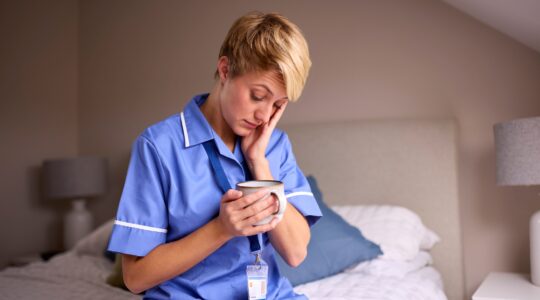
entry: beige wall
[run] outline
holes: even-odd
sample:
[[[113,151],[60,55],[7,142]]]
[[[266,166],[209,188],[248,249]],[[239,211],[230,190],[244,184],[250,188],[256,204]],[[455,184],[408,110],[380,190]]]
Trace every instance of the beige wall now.
[[[75,155],[77,151],[78,124],[77,93],[77,73],[78,6],[76,1],[63,0],[47,1],[0,1],[0,156],[1,160],[0,175],[0,225],[0,267],[6,264],[14,257],[59,248],[61,239],[59,231],[61,212],[66,208],[60,203],[52,203],[42,199],[39,189],[39,168],[43,159]]]
[[[300,25],[309,40],[314,64],[302,101],[289,107],[282,122],[293,123],[353,119],[405,117],[456,117],[460,126],[459,163],[460,203],[463,229],[467,295],[471,294],[489,271],[528,271],[528,248],[527,225],[529,216],[540,206],[536,193],[538,189],[497,187],[494,182],[492,126],[497,121],[540,114],[540,55],[437,0],[323,1],[115,1],[100,0],[79,2],[79,102],[66,101],[58,106],[47,104],[50,125],[78,109],[66,124],[79,121],[78,144],[80,154],[103,154],[110,159],[112,188],[108,195],[90,204],[98,220],[103,221],[114,215],[127,164],[131,142],[146,126],[178,111],[193,94],[209,90],[219,45],[228,27],[237,16],[253,9],[282,12]],[[74,134],[65,127],[55,128],[63,133],[51,132],[51,136],[66,136],[59,145],[39,144],[49,153],[68,154],[77,150]],[[35,120],[24,105],[13,107],[13,114],[7,117],[2,100],[2,119],[16,119],[0,128],[10,128],[9,135],[24,131],[20,121],[24,117]],[[24,177],[15,180],[20,189],[9,189],[3,204],[16,200],[29,207],[32,197],[23,196],[28,190]],[[37,151],[32,154],[33,164],[21,153],[17,154],[9,175],[38,164],[44,154]],[[76,67],[76,56],[70,51],[62,63],[65,73],[55,74],[60,78]],[[50,97],[44,102],[30,96],[29,106],[38,112],[42,103],[60,103],[59,97]],[[74,28],[73,33],[51,44],[56,48],[74,41],[77,35]],[[25,93],[44,94],[39,91],[42,81],[32,80]],[[61,87],[67,98],[76,91],[76,83]],[[62,19],[76,28],[77,16],[70,5],[73,16]],[[13,151],[31,142],[14,139]],[[43,218],[52,212],[42,208],[38,214]],[[19,244],[18,249],[32,250],[34,246]],[[23,98],[2,91],[2,96]],[[27,16],[26,27],[36,20]],[[43,135],[34,133],[27,136],[41,139]],[[29,214],[24,209],[21,205],[19,214]],[[38,41],[41,34],[31,32]]]
[[[182,105],[194,94],[209,89],[218,48],[229,25],[240,14],[253,9],[282,12],[300,25],[309,40],[314,64],[302,101],[289,107],[283,121],[287,123],[369,118],[453,116],[458,120],[460,128],[460,188],[467,294],[471,295],[486,274],[492,270],[528,271],[527,219],[540,204],[533,190],[500,188],[494,184],[492,124],[501,120],[540,114],[540,54],[531,50],[438,1],[280,1],[271,3],[246,1],[211,2],[207,1],[162,2],[134,1],[127,2],[89,1],[82,4],[81,29],[81,151],[105,153],[113,159],[115,190],[107,199],[95,204],[104,219],[111,215],[118,198],[128,157],[129,144],[145,126],[181,110]]]

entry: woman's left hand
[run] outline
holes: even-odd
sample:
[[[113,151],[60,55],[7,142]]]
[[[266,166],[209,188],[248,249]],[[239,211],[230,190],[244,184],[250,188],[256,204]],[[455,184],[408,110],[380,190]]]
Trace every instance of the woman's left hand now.
[[[288,102],[286,102],[278,108],[271,117],[267,123],[262,124],[256,128],[247,136],[243,137],[241,146],[243,154],[247,161],[248,165],[253,173],[254,164],[259,161],[265,160],[265,152],[269,142],[270,137],[278,122],[282,116],[284,112]]]

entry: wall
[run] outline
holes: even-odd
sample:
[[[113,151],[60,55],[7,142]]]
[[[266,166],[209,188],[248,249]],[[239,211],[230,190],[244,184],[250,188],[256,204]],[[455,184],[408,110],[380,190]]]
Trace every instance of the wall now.
[[[39,168],[44,159],[75,155],[77,151],[78,136],[77,73],[78,6],[76,1],[62,0],[46,1],[0,1],[0,138],[1,142],[0,151],[0,190],[2,194],[0,202],[0,240],[4,242],[0,248],[0,267],[6,264],[15,257],[50,250],[58,249],[61,245],[61,214],[65,209],[65,204],[46,201],[41,197],[39,186]]]
[[[82,3],[81,30],[81,152],[103,152],[113,160],[114,191],[94,208],[101,213],[103,220],[111,216],[118,200],[132,140],[148,125],[180,110],[193,94],[209,90],[219,46],[229,26],[237,16],[251,10],[280,11],[300,25],[309,40],[314,65],[305,92],[300,102],[289,107],[282,122],[293,123],[351,119],[368,119],[402,117],[456,117],[460,126],[459,164],[460,202],[463,229],[467,295],[471,295],[488,272],[498,270],[527,272],[528,268],[528,247],[527,228],[528,218],[540,205],[533,189],[496,187],[494,177],[492,125],[496,122],[517,117],[540,115],[540,54],[522,45],[441,2],[424,0],[398,1],[275,1],[271,3],[256,1],[213,2],[207,1],[162,2],[134,1],[86,1]]]
[[[128,161],[131,142],[146,126],[180,110],[192,95],[210,89],[218,49],[227,29],[236,17],[250,10],[280,11],[300,25],[309,40],[314,64],[305,92],[300,102],[289,107],[282,122],[293,123],[335,120],[422,117],[456,117],[460,126],[459,155],[460,202],[463,230],[467,296],[471,294],[489,271],[528,271],[528,218],[540,205],[534,188],[503,188],[495,186],[492,124],[502,120],[540,114],[540,53],[533,51],[441,2],[433,0],[327,1],[169,1],[79,1],[79,17],[75,3],[67,1],[44,4],[25,2],[0,9],[2,25],[9,47],[2,47],[2,88],[1,117],[2,138],[11,141],[1,148],[3,161],[1,189],[6,197],[1,203],[2,236],[14,241],[14,245],[0,250],[3,257],[40,247],[49,247],[50,236],[57,240],[57,234],[45,229],[55,226],[56,213],[46,204],[37,204],[35,169],[45,156],[61,156],[75,153],[86,154],[101,154],[109,157],[111,168],[111,188],[108,195],[90,204],[99,222],[114,216]],[[77,88],[77,54],[80,80]],[[21,79],[10,81],[18,71]],[[80,44],[76,51],[77,36]]]

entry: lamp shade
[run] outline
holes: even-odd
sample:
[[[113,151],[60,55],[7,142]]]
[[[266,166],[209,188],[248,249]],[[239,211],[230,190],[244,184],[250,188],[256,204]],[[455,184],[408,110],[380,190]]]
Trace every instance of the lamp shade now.
[[[44,192],[46,197],[54,199],[75,198],[83,198],[101,195],[106,191],[106,175],[107,163],[104,158],[96,157],[79,157],[77,158],[71,158],[51,160],[47,160],[43,162],[44,187]]]
[[[519,185],[540,185],[540,117],[530,118],[518,119],[500,123],[494,125],[494,130],[496,154],[497,180],[497,184],[510,186]]]

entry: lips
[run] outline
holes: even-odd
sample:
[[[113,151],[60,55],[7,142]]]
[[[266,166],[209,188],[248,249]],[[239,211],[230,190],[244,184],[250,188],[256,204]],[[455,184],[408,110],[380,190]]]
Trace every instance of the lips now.
[[[259,125],[252,123],[246,120],[244,120],[246,124],[246,126],[252,129],[254,129],[258,127]]]

